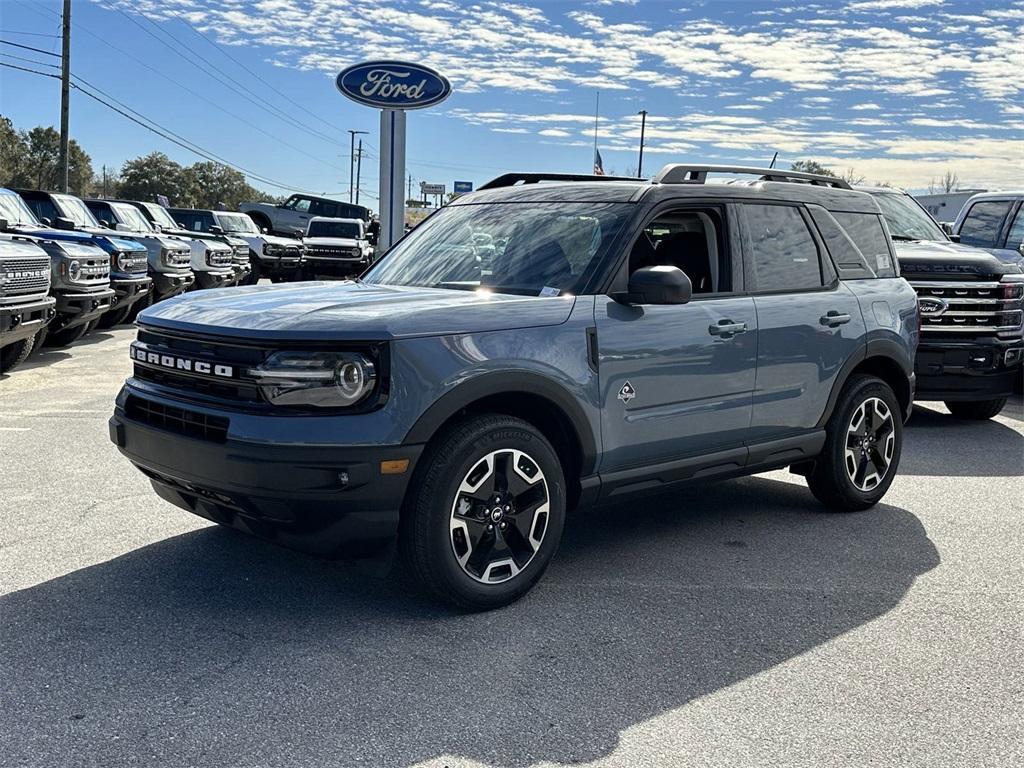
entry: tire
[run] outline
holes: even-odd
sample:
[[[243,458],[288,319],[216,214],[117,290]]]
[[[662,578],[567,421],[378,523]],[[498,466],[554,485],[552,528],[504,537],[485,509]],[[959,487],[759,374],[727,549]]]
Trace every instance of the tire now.
[[[36,336],[34,335],[27,338],[4,347],[0,349],[0,374],[7,373],[26,361],[33,350]]]
[[[155,303],[156,299],[153,291],[151,291],[131,306],[127,318],[127,322],[134,322],[141,311]]]
[[[47,346],[54,347],[65,347],[70,345],[79,340],[91,330],[96,321],[92,321],[72,328],[48,333],[46,340]]]
[[[49,331],[48,327],[45,327],[36,333],[33,340],[33,347],[30,354],[33,356],[37,355],[42,349],[47,342]]]
[[[809,488],[815,497],[829,509],[839,511],[857,511],[872,507],[884,496],[895,476],[901,455],[903,435],[902,415],[898,401],[891,387],[880,379],[867,375],[856,375],[845,384],[835,408],[826,426],[827,440],[807,479]]]
[[[565,484],[560,461],[547,439],[531,424],[509,416],[493,414],[473,417],[445,429],[431,441],[420,461],[403,506],[398,548],[409,574],[432,595],[458,609],[474,611],[488,610],[508,605],[526,594],[541,578],[558,546],[565,520]]]
[[[129,317],[137,304],[141,303],[144,300],[140,299],[136,304],[126,306],[115,310],[104,313],[98,320],[98,327],[106,329],[128,322]]]
[[[965,402],[961,401],[946,402],[945,404],[955,418],[966,420],[987,420],[999,414],[1005,406],[1008,398],[1004,397],[990,400]]]
[[[245,285],[257,285],[262,275],[262,266],[259,258],[251,249],[249,253],[250,258],[251,270],[250,274],[246,277],[243,283]]]

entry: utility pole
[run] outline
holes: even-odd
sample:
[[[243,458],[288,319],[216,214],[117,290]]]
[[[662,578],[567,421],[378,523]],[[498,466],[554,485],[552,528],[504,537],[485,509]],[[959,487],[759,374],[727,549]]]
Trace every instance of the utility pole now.
[[[407,175],[407,199],[412,199],[413,178],[410,171]]]
[[[69,192],[69,136],[70,58],[71,12],[71,0],[64,0],[63,4],[62,27],[61,98],[60,131],[59,174],[59,187],[61,192],[65,193]]]
[[[102,167],[102,196],[105,200],[108,196],[107,181],[107,175],[105,163]]]
[[[354,188],[354,172],[355,158],[354,154],[355,150],[355,136],[361,134],[369,133],[366,131],[361,131],[349,129],[350,137],[350,173],[349,196],[349,202],[353,204]]]
[[[361,173],[362,145],[362,141],[360,138],[358,145],[356,165],[356,175],[355,198],[355,203],[359,204],[359,195],[361,183]]]
[[[642,116],[638,165],[637,177],[643,179],[642,168],[645,133],[645,128],[646,118],[648,113],[647,110],[642,110],[638,113]]]

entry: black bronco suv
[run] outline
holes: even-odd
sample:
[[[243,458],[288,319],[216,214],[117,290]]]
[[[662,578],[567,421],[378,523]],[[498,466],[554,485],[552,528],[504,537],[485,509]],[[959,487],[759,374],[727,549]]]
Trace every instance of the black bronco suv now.
[[[401,240],[358,280],[253,287],[174,298],[142,313],[131,355],[135,369],[118,396],[109,435],[164,499],[195,514],[289,545],[321,552],[364,548],[397,538],[404,561],[422,584],[456,606],[481,610],[514,601],[538,581],[558,546],[568,507],[672,488],[689,480],[734,477],[787,466],[805,478],[824,509],[860,510],[879,502],[896,474],[914,387],[912,365],[918,337],[917,298],[899,271],[875,200],[834,178],[762,169],[669,165],[652,181],[534,174],[507,174],[442,209]],[[750,183],[711,183],[716,173],[755,176]]]

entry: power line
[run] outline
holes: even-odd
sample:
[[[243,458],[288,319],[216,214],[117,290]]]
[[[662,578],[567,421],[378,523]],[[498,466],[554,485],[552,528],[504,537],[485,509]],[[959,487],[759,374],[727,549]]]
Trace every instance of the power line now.
[[[337,143],[337,139],[326,134],[299,121],[287,113],[273,105],[268,103],[263,95],[257,93],[225,72],[192,48],[180,41],[147,16],[143,15],[142,18],[178,46],[192,54],[210,67],[214,72],[202,69],[193,58],[185,55],[179,50],[147,29],[131,15],[120,9],[115,10],[148,35],[162,44],[174,53],[230,90],[235,90],[234,86],[254,98],[277,117],[292,126],[309,132],[333,145]],[[220,77],[213,72],[219,73]]]
[[[60,65],[43,62],[28,58],[6,53],[0,52],[0,56],[15,60],[34,64],[40,66],[60,69]]]
[[[60,35],[33,32],[17,30],[0,30],[0,34],[9,34],[40,37],[55,38],[60,38]]]
[[[213,39],[203,33],[173,9],[164,9],[169,13],[191,29],[197,35],[221,52],[222,54],[277,94],[296,107],[300,109],[308,115],[332,129],[336,126],[329,121],[312,112],[308,108],[292,99],[256,73],[249,70],[245,64],[230,54],[228,50]]]
[[[60,54],[56,54],[45,50],[5,40],[0,39],[0,43],[46,55],[58,58],[61,58]]]
[[[256,181],[290,191],[314,194],[307,190],[289,185],[258,174],[228,161],[173,132],[160,126],[126,105],[122,109],[91,92],[94,88],[99,93],[106,94],[80,78],[75,77],[81,84],[76,83],[71,87],[149,131],[158,135],[174,144],[210,161],[217,162],[235,170]],[[1,66],[59,80],[59,75],[1,62]],[[119,103],[114,97],[109,97],[113,101]],[[137,117],[128,112],[134,113]]]

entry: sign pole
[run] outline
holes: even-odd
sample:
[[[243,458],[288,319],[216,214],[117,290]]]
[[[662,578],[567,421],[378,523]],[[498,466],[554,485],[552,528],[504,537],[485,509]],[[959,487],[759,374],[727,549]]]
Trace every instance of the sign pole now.
[[[406,134],[406,111],[398,109],[382,109],[381,114],[381,136],[379,172],[380,231],[377,251],[384,251],[403,236],[405,220],[405,156]]]

